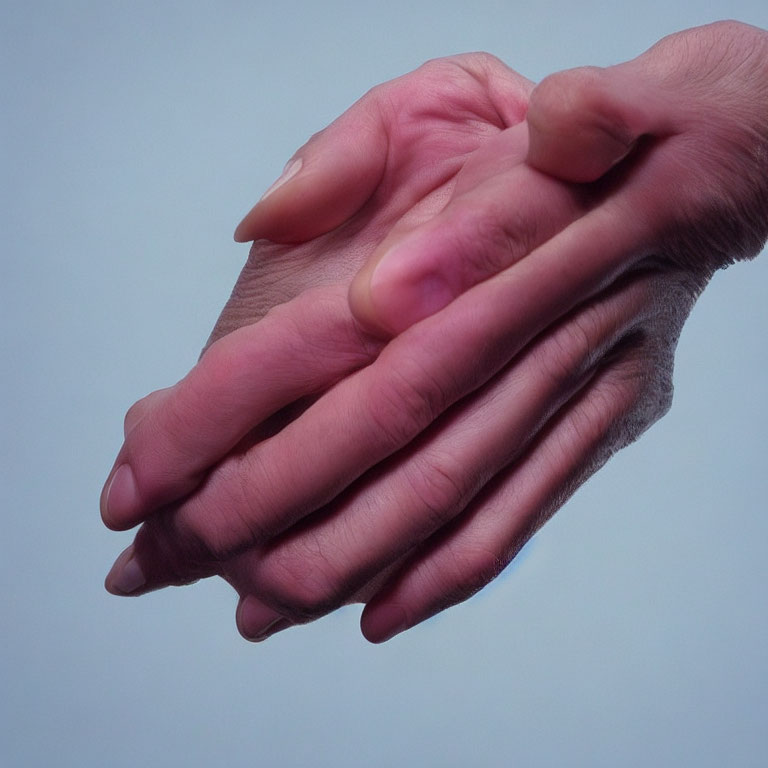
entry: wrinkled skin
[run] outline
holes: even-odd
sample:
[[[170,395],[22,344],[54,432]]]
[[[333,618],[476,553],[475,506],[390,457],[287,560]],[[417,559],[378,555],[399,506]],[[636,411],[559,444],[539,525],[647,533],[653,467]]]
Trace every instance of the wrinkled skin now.
[[[239,239],[259,238],[200,362],[182,382],[138,402],[126,416],[126,439],[101,500],[106,524],[119,529],[142,523],[134,544],[119,558],[106,583],[115,594],[136,594],[218,573],[239,592],[238,627],[248,639],[258,639],[356,600],[366,603],[361,625],[367,638],[380,642],[468,596],[494,578],[538,527],[615,451],[637,437],[669,408],[674,348],[689,309],[717,266],[758,253],[768,230],[768,46],[765,32],[732,22],[672,35],[632,62],[604,70],[588,68],[550,76],[536,88],[492,57],[480,54],[431,62],[410,75],[376,88],[296,154],[300,168],[254,208],[237,230]]]

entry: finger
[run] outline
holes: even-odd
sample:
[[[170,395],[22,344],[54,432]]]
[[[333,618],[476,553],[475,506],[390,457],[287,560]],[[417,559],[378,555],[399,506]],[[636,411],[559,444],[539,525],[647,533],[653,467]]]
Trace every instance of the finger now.
[[[106,591],[119,596],[137,596],[165,586],[191,584],[200,579],[215,575],[218,571],[218,566],[208,555],[198,539],[189,538],[182,540],[172,528],[172,519],[158,517],[140,527],[133,542],[119,554],[106,577],[104,584]],[[177,570],[173,556],[183,551],[183,565]],[[174,544],[169,547],[165,543],[173,540]],[[160,525],[165,526],[161,533],[158,529]]]
[[[147,578],[154,579],[151,569],[152,562],[160,562],[163,554],[157,548],[160,539],[141,536],[121,554],[106,579],[105,586],[111,593],[122,596],[144,594]],[[291,625],[290,621],[253,594],[239,590],[240,598],[236,611],[236,624],[242,636],[249,641],[258,642]],[[201,561],[195,573],[191,568],[189,558],[186,562],[187,575],[174,581],[177,585],[192,583],[198,579],[219,573],[218,569]],[[155,556],[147,555],[151,549],[155,550]]]
[[[616,273],[614,247],[625,255],[629,246],[621,237],[635,237],[629,224],[603,248],[597,235],[605,230],[603,219],[610,207],[585,218],[537,251],[536,257],[519,263],[515,268],[467,292],[443,312],[416,325],[392,341],[372,364],[344,379],[277,434],[240,454],[227,457],[192,497],[169,512],[171,532],[159,548],[166,553],[163,560],[150,564],[154,576],[146,578],[146,590],[183,580],[186,540],[192,543],[192,563],[196,565],[194,546],[202,547],[213,562],[224,562],[253,545],[264,545],[298,521],[332,501],[366,471],[410,443],[448,407],[489,380],[537,334],[582,301],[600,290]],[[169,531],[149,520],[151,534],[162,537]]]
[[[463,180],[442,212],[420,226],[408,230],[396,229],[377,249],[352,281],[349,298],[352,311],[364,326],[385,335],[393,335],[441,309],[470,287],[512,265],[586,212],[588,202],[582,190],[561,183],[523,164],[516,164],[510,159],[525,152],[525,124],[508,129],[492,140],[492,157],[497,164],[494,170],[479,164],[486,178],[473,184]],[[472,169],[471,178],[477,179],[479,171]]]
[[[637,350],[631,348],[600,370],[587,387],[568,403],[539,436],[523,458],[489,484],[453,525],[447,527],[413,555],[405,568],[368,603],[361,616],[361,630],[370,642],[383,642],[450,606],[466,600],[499,574],[532,535],[613,452],[637,436],[637,420],[646,425],[659,417],[668,404],[648,403],[642,391],[645,375],[637,361]]]
[[[375,100],[369,94],[358,102],[327,128],[314,136],[288,162],[281,176],[269,189],[238,226],[235,232],[235,241],[242,242],[262,238],[282,243],[296,243],[305,241],[334,229],[360,209],[376,188],[385,169],[388,143],[386,130]]]
[[[262,321],[234,331],[211,346],[191,372],[174,387],[156,393],[133,406],[126,418],[126,438],[102,496],[102,515],[106,524],[116,529],[130,528],[156,509],[194,490],[212,465],[234,448],[254,427],[288,404],[324,389],[374,357],[380,344],[360,332],[349,313],[343,289],[325,288],[304,293],[299,298],[270,312]]]
[[[292,622],[284,617],[280,612],[276,611],[253,594],[247,594],[240,599],[236,612],[236,624],[242,636],[252,642],[261,642],[270,636],[291,626]]]
[[[598,361],[641,320],[649,304],[647,285],[634,281],[571,315],[478,392],[443,415],[425,434],[362,479],[338,500],[261,551],[243,553],[225,565],[227,577],[241,592],[260,595],[292,623],[315,619],[355,599],[363,587],[459,514],[492,478],[519,455],[558,408],[585,384]]]
[[[372,89],[325,130],[314,136],[287,164],[283,174],[237,228],[234,239],[242,241],[263,237],[279,242],[300,242],[332,230],[361,209],[377,188],[387,170],[403,177],[393,188],[387,179],[386,194],[391,195],[398,186],[396,197],[410,209],[420,197],[436,189],[450,177],[484,138],[504,127],[523,120],[531,83],[488,54],[470,54],[428,62],[416,71]]]
[[[631,61],[607,68],[583,67],[554,74],[544,79],[532,92],[527,117],[530,128],[529,163],[540,170],[568,181],[587,182],[596,180],[627,155],[644,134],[659,138],[681,133],[698,126],[711,131],[717,122],[712,107],[739,117],[745,92],[742,78],[733,77],[733,70],[740,65],[747,70],[763,58],[763,46],[754,34],[758,30],[736,22],[720,22],[668,36]],[[734,59],[733,40],[738,40],[741,49]],[[717,98],[710,96],[716,89]]]
[[[541,171],[571,182],[590,182],[599,178],[629,154],[641,136],[651,133],[658,136],[674,131],[674,109],[668,94],[652,86],[640,67],[630,63],[608,68],[585,67],[558,73],[545,78],[532,92],[527,118],[530,129],[528,163]]]

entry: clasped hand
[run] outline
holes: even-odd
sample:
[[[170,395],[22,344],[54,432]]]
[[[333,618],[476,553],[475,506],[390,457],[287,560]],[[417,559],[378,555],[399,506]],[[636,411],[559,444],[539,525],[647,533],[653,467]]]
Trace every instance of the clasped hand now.
[[[295,154],[282,177],[239,225],[236,238],[256,242],[200,361],[181,382],[135,403],[125,418],[125,439],[102,495],[102,517],[114,530],[142,525],[106,579],[110,592],[133,595],[218,574],[240,595],[236,621],[243,636],[257,640],[355,601],[363,602],[362,631],[371,641],[380,642],[476,592],[502,570],[525,542],[588,476],[669,408],[674,347],[689,309],[717,266],[758,253],[767,233],[768,62],[766,32],[730,22],[672,35],[633,61],[609,69],[573,69],[534,85],[485,53],[441,59],[373,90]]]

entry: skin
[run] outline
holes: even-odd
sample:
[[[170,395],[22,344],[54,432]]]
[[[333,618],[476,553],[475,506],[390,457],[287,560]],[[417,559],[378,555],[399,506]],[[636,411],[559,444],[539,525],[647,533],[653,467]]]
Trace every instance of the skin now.
[[[671,35],[635,60],[607,69],[586,68],[552,75],[536,87],[495,59],[483,54],[433,61],[411,74],[375,89],[293,156],[283,181],[244,218],[236,237],[258,240],[199,364],[178,384],[139,401],[126,416],[126,438],[102,496],[102,518],[114,529],[142,526],[107,578],[107,589],[117,594],[135,594],[216,574],[228,579],[241,597],[236,618],[242,635],[256,640],[354,601],[366,602],[361,625],[366,638],[380,642],[476,592],[498,573],[527,540],[587,477],[664,413],[670,404],[674,349],[685,317],[716,268],[758,253],[768,233],[768,43],[765,32],[732,21]]]

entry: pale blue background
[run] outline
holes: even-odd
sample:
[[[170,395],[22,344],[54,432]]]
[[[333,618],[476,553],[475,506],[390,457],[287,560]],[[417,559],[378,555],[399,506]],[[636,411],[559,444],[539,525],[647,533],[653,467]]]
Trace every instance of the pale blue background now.
[[[5,2],[0,12],[2,305],[2,540],[0,550],[0,766],[762,766],[768,764],[768,519],[766,515],[768,256],[719,275],[700,302],[680,343],[674,410],[639,443],[619,456],[546,527],[504,579],[472,601],[379,648],[359,636],[357,607],[254,647],[241,640],[233,627],[234,595],[219,581],[127,601],[106,595],[102,577],[128,538],[101,527],[96,498],[120,442],[122,412],[143,393],[176,380],[193,363],[248,250],[230,241],[234,226],[298,146],[372,85],[413,68],[427,58],[468,50],[488,49],[534,79],[567,66],[613,63],[637,54],[666,33],[729,15],[768,28],[766,0],[694,2],[438,1],[316,2]]]

